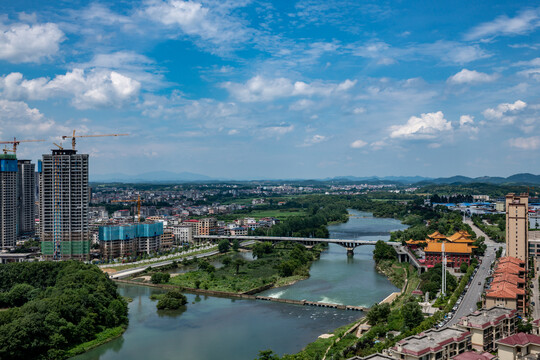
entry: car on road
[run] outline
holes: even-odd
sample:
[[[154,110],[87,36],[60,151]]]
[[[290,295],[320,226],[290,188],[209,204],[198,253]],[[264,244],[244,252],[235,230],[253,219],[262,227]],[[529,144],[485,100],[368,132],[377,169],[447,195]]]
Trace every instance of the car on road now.
[[[479,280],[478,285],[481,285],[481,281],[480,282]]]

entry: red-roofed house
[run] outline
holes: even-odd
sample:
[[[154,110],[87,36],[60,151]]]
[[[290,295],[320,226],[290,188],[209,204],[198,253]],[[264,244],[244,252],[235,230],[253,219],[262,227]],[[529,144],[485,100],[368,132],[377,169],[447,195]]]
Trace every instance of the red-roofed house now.
[[[487,352],[483,352],[481,353],[473,351],[467,351],[452,358],[452,360],[491,360],[495,358],[496,356],[491,354]]]
[[[536,355],[540,354],[540,336],[531,334],[519,333],[498,341],[497,340],[498,350],[498,356],[500,360],[514,360],[523,359],[531,355]]]

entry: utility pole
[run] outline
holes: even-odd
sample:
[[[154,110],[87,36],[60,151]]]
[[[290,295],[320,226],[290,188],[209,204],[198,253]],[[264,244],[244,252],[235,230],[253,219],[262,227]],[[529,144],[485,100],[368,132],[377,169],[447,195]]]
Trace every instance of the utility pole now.
[[[443,298],[446,294],[446,273],[447,259],[445,251],[445,243],[443,240],[442,245],[442,282],[441,291]]]

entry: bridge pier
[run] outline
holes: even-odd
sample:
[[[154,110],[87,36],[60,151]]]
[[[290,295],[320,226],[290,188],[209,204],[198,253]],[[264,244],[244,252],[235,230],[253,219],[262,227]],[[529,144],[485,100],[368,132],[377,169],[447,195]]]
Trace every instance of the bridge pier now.
[[[350,257],[354,256],[354,247],[349,247],[345,248],[347,249],[347,256]]]

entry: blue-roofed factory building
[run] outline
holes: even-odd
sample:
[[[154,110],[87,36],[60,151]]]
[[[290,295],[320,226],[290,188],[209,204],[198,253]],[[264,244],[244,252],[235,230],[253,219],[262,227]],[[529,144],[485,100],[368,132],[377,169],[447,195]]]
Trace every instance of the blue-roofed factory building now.
[[[144,253],[149,254],[159,251],[161,247],[161,239],[164,232],[162,221],[161,222],[150,223],[115,225],[103,226],[99,228],[99,240],[102,256],[109,259],[127,256],[131,256]]]

